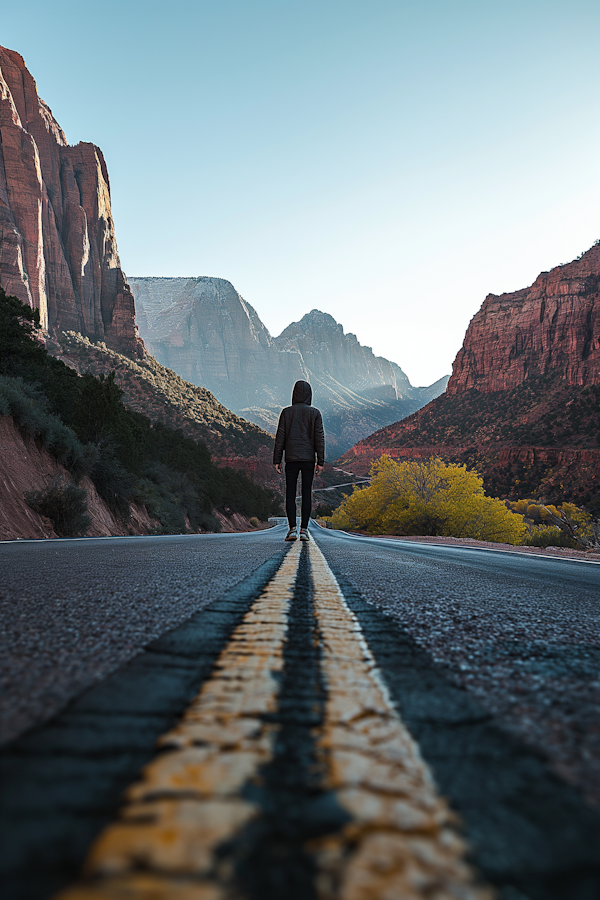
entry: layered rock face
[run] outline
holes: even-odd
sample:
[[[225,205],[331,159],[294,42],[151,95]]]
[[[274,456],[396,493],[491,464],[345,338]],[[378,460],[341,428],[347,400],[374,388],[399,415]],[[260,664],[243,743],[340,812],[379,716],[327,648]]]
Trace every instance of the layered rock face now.
[[[448,395],[456,395],[472,387],[484,392],[513,389],[533,374],[545,375],[551,371],[559,371],[570,385],[600,384],[600,246],[594,246],[577,260],[541,274],[530,288],[508,294],[487,296],[481,308],[470,323],[463,345],[456,358],[447,390]]]
[[[278,350],[285,353],[299,353],[307,370],[311,375],[316,384],[325,383],[330,391],[341,392],[346,395],[353,392],[375,400],[395,400],[412,397],[415,391],[402,369],[395,363],[374,355],[371,348],[361,345],[354,334],[345,334],[342,326],[330,315],[314,309],[299,321],[291,324],[272,342]]]
[[[354,334],[345,334],[342,326],[327,314],[314,310],[286,328],[278,338],[272,337],[251,305],[246,302],[229,282],[216,278],[146,278],[129,278],[135,297],[140,333],[148,349],[160,363],[172,369],[188,381],[208,388],[226,406],[269,430],[274,432],[281,407],[289,405],[294,382],[299,379],[308,380],[313,386],[315,403],[324,413],[330,455],[337,455],[365,435],[416,410],[445,389],[446,378],[428,388],[414,388],[398,365],[374,355],[370,348],[362,346]]]
[[[49,108],[38,96],[35,82],[20,55],[0,46],[0,283],[6,292],[39,309],[42,326],[52,332],[73,330],[134,356],[140,349],[135,323],[134,300],[120,265],[110,204],[110,186],[105,162],[100,149],[88,142],[70,146]]]
[[[594,246],[577,260],[541,274],[530,288],[498,297],[490,294],[471,322],[462,347],[456,359],[446,393],[401,422],[386,427],[355,445],[340,461],[359,475],[367,472],[372,461],[383,454],[406,459],[436,455],[476,467],[483,474],[487,489],[495,495],[514,497],[536,496],[549,501],[569,499],[600,511],[600,246]]]
[[[224,405],[237,412],[248,407],[277,404],[282,383],[293,385],[294,381],[307,375],[301,356],[295,351],[281,355],[274,346],[271,336],[250,304],[246,303],[231,284],[222,278],[129,278],[135,298],[140,332],[148,350],[161,364],[170,368],[187,381],[208,388]]]

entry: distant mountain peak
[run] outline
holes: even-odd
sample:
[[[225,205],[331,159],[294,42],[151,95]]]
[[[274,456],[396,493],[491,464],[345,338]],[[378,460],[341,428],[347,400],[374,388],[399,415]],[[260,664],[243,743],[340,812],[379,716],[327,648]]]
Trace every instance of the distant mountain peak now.
[[[329,432],[330,453],[337,454],[363,436],[412,412],[444,390],[445,381],[435,389],[413,388],[404,372],[396,363],[374,355],[371,348],[362,346],[354,334],[345,334],[342,326],[328,313],[314,308],[273,339],[252,306],[244,300],[231,283],[223,279],[204,277],[161,279],[136,277],[129,280],[136,300],[140,332],[150,352],[161,362],[192,383],[206,387],[228,407],[269,430],[273,430],[280,408],[289,404],[293,385],[299,378],[313,383],[315,405],[322,409]]]
[[[312,324],[313,322],[322,323],[326,323],[335,325],[339,325],[335,318],[330,314],[314,308],[309,312],[304,315],[300,321],[302,323]]]

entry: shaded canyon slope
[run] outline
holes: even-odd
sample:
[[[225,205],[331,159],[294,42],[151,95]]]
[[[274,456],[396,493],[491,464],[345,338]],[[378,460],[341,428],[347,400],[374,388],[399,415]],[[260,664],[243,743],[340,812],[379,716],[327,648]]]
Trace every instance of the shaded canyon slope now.
[[[131,355],[141,352],[135,325],[134,300],[120,265],[111,210],[109,177],[102,151],[90,142],[69,146],[63,132],[45,102],[38,96],[35,82],[19,53],[0,47],[0,282],[5,291],[40,311],[41,325],[52,333],[73,330]]]
[[[20,429],[10,416],[0,416],[0,541],[22,539],[58,538],[51,520],[31,509],[25,498],[29,492],[42,491],[58,479],[63,485],[74,484],[73,476],[43,447]],[[77,484],[87,492],[87,513],[91,521],[86,533],[89,537],[140,534],[147,534],[155,531],[161,523],[152,519],[143,505],[130,501],[126,526],[111,510],[99,494],[87,475]]]
[[[116,382],[123,391],[123,405],[146,416],[154,423],[159,422],[173,429],[181,431],[185,436],[206,445],[216,466],[228,466],[243,471],[256,482],[275,489],[281,489],[281,478],[275,472],[272,465],[273,438],[258,426],[237,415],[220,403],[207,389],[189,383],[145,352],[140,359],[133,359],[102,344],[95,343],[75,332],[61,334],[48,345],[48,351],[80,374],[90,372],[98,377],[114,372]]]
[[[297,379],[307,379],[313,386],[315,404],[323,411],[328,438],[328,457],[339,455],[358,439],[413,412],[445,389],[446,378],[427,388],[414,388],[399,366],[374,354],[328,314],[314,310],[286,328],[279,337],[272,337],[252,306],[246,302],[228,281],[212,277],[179,278],[131,277],[129,281],[135,297],[140,333],[148,349],[160,363],[172,369],[188,381],[208,388],[220,401],[239,414],[273,432],[281,408],[289,404],[293,385]]]
[[[404,421],[381,430],[355,445],[340,461],[359,475],[368,472],[371,461],[384,453],[397,458],[417,458],[435,455],[476,466],[482,473],[489,491],[499,496],[521,497],[536,496],[546,500],[568,499],[600,509],[600,247],[598,243],[574,261],[540,274],[531,287],[509,294],[489,295],[471,322],[455,362],[446,393]]]

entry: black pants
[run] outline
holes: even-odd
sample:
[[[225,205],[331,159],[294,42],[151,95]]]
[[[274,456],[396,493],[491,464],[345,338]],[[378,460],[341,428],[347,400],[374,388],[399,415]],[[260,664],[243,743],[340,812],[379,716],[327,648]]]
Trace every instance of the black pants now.
[[[301,471],[302,474],[301,528],[307,528],[310,518],[312,502],[312,486],[315,470],[315,461],[285,462],[286,491],[286,512],[290,528],[296,528],[296,495],[298,476]]]

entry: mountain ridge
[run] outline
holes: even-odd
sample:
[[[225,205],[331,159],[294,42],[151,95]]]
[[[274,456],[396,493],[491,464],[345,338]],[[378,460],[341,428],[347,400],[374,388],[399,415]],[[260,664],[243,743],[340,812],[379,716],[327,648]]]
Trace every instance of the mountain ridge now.
[[[140,333],[147,347],[160,362],[192,383],[205,385],[227,407],[274,433],[280,409],[289,404],[293,383],[299,379],[309,380],[313,386],[315,404],[323,411],[331,455],[337,455],[361,437],[414,411],[445,388],[445,378],[428,387],[413,387],[399,365],[374,354],[371,348],[360,344],[356,335],[349,333],[330,314],[314,309],[273,338],[255,310],[227,280],[208,276],[190,278],[134,276],[129,279],[136,301]]]

